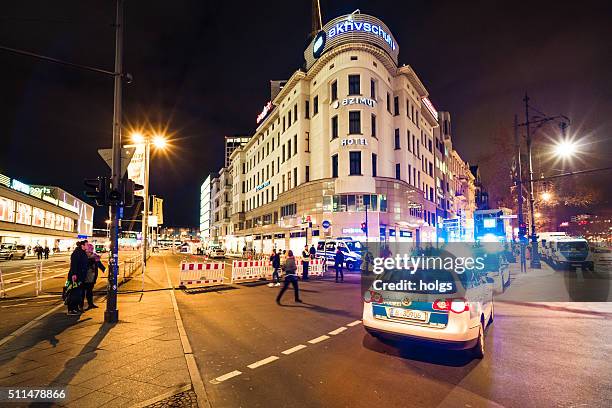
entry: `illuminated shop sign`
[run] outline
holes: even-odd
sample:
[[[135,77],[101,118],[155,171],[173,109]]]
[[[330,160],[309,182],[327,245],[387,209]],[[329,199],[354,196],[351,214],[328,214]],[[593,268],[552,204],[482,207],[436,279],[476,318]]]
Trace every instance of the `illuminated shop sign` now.
[[[325,31],[320,31],[316,36],[313,45],[313,57],[315,58],[319,58],[325,47],[326,39],[326,35]]]
[[[370,33],[376,36],[382,37],[382,38],[389,46],[393,50],[395,50],[397,46],[390,33],[388,33],[379,25],[367,22],[353,21],[352,16],[345,20],[337,23],[328,30],[327,37],[330,40],[336,36],[357,31],[360,32]]]
[[[259,191],[265,188],[270,185],[270,181],[269,180],[265,182],[256,187],[256,191]]]
[[[342,228],[342,234],[364,234],[364,230],[363,232],[360,228]]]
[[[400,230],[400,237],[406,237],[411,238],[413,236],[411,231]]]
[[[368,139],[362,138],[349,138],[347,139],[342,139],[341,144],[341,146],[360,146],[358,145],[366,146],[368,145],[367,140]]]
[[[351,97],[343,99],[340,103],[340,101],[336,101],[331,105],[335,110],[341,106],[345,106],[359,104],[368,106],[373,108],[376,107],[376,101],[373,99],[365,97]]]
[[[273,107],[272,103],[270,100],[264,107],[260,114],[257,116],[256,123],[258,124],[266,118],[267,116],[271,111]]]
[[[11,183],[11,188],[17,191],[18,191],[22,192],[26,194],[30,194],[30,186],[15,179],[13,179]]]
[[[423,100],[422,101],[425,106],[435,119],[437,122],[438,120],[438,112],[435,108],[431,101],[426,97],[421,99]]]

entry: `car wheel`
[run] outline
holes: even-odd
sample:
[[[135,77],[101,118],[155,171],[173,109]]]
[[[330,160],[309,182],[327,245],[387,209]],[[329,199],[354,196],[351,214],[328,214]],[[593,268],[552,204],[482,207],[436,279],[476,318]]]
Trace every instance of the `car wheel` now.
[[[479,332],[477,342],[473,349],[472,350],[472,355],[474,358],[481,359],[484,357],[485,353],[485,347],[484,330],[483,325],[482,323],[479,327]]]
[[[354,263],[351,261],[347,261],[346,264],[346,268],[351,271],[354,270]]]
[[[22,255],[21,260],[25,259],[25,255],[26,254]]]

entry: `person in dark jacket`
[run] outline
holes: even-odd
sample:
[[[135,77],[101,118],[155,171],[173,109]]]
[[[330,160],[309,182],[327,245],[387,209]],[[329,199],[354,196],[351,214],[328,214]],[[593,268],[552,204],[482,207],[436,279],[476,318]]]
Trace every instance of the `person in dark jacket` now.
[[[69,314],[82,311],[82,305],[84,298],[84,293],[82,289],[83,284],[86,278],[89,262],[86,251],[87,241],[79,241],[74,251],[72,252],[70,260],[70,267],[67,279],[71,286],[73,292],[72,297],[74,297],[75,293],[79,292],[79,301],[77,305],[74,305],[74,302],[70,302],[69,307]]]
[[[334,265],[336,273],[336,275],[335,282],[338,283],[338,278],[340,275],[340,282],[343,282],[343,271],[344,255],[340,248],[337,248],[336,253],[334,257]]]
[[[93,299],[93,291],[98,275],[98,269],[105,271],[105,267],[100,260],[100,256],[97,255],[94,251],[94,246],[91,244],[87,244],[86,251],[88,258],[88,269],[87,274],[85,280],[83,284],[84,296],[87,300],[88,306],[86,310],[94,308],[98,308],[98,306],[94,304]],[[83,309],[84,304],[80,305]]]
[[[44,253],[44,259],[49,259],[49,256],[50,250],[48,246],[45,246],[44,251],[43,249]]]
[[[286,260],[283,266],[285,274],[284,284],[276,299],[277,304],[281,305],[280,301],[284,293],[287,289],[290,283],[292,284],[294,289],[295,302],[302,303],[299,297],[298,279],[296,275],[297,265],[292,251],[290,249],[287,254]]]
[[[268,285],[270,287],[276,286],[280,286],[279,278],[280,266],[281,268],[280,256],[277,252],[274,248],[272,254],[269,259],[272,265],[273,271],[273,282]]]
[[[311,261],[312,260],[314,260],[316,256],[316,250],[314,246],[314,244],[312,244],[309,251]]]
[[[305,282],[306,281],[308,280],[309,264],[310,259],[310,255],[307,244],[306,246],[305,244],[303,251],[302,252],[302,267],[303,265],[302,278]]]

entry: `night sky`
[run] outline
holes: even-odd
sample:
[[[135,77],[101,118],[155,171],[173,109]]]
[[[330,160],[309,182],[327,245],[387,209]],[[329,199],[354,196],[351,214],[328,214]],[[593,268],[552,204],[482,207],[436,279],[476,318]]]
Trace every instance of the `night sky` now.
[[[535,106],[549,115],[562,113],[572,117],[571,132],[589,138],[588,153],[583,161],[574,163],[575,170],[610,165],[612,128],[612,9],[609,2],[509,1],[321,1],[324,22],[357,9],[384,20],[400,46],[400,62],[413,66],[438,109],[452,112],[454,144],[464,159],[474,164],[484,155],[496,153],[491,141],[496,134],[511,134],[514,113],[523,113],[521,97],[528,91]],[[223,135],[252,134],[257,114],[269,99],[269,79],[286,79],[301,66],[310,26],[311,5],[309,1],[244,2],[193,0],[126,0],[125,68],[135,80],[124,88],[125,125],[165,130],[173,137],[171,155],[154,155],[151,170],[151,193],[165,197],[165,218],[168,225],[198,226],[200,185],[207,175],[223,165]],[[28,183],[57,185],[83,198],[83,178],[107,174],[108,168],[97,155],[97,148],[111,147],[113,79],[0,51],[0,172]],[[22,0],[5,3],[0,11],[0,45],[32,51],[65,60],[112,70],[114,57],[113,2],[101,0]],[[591,180],[611,185],[609,173]],[[98,225],[105,217],[104,210],[96,208]]]

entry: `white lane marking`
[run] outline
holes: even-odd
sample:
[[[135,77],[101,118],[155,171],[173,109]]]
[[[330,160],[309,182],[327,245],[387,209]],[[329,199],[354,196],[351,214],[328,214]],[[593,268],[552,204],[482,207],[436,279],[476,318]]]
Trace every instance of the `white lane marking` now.
[[[308,341],[308,343],[313,344],[315,344],[323,341],[330,338],[330,337],[326,335],[322,335],[322,336],[316,338]]]
[[[261,366],[269,363],[279,359],[279,357],[275,356],[271,356],[264,359],[258,361],[247,366],[248,368],[253,369],[257,368]]]
[[[347,330],[347,328],[343,326],[335,330],[329,332],[328,334],[332,335],[336,335],[346,330]]]
[[[362,323],[361,320],[357,320],[348,324],[347,325],[347,326],[352,327]]]
[[[218,377],[213,380],[211,380],[211,383],[219,383],[224,381],[242,374],[242,372],[237,370],[235,370],[233,371]]]
[[[9,308],[19,306],[28,305],[28,303],[18,303],[18,304],[3,306],[1,307],[4,308]]]
[[[9,288],[5,289],[5,292],[7,292],[15,290],[32,284],[36,282],[35,281],[31,281],[33,282],[26,283]],[[63,272],[60,274],[55,275],[45,278],[43,278],[42,281],[44,281],[58,277],[63,276],[67,275],[65,274],[67,273]]]
[[[291,354],[307,347],[306,345],[301,345],[301,344],[291,348],[281,352],[283,353],[281,354],[287,355]]]

